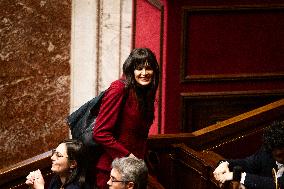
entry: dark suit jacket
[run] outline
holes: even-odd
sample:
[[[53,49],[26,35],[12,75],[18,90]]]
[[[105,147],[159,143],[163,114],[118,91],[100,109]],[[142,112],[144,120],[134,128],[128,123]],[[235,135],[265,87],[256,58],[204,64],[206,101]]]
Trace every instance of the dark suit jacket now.
[[[249,189],[275,189],[275,185],[272,174],[272,168],[277,168],[276,162],[273,158],[271,153],[267,151],[266,152],[263,147],[259,151],[252,155],[246,158],[242,159],[227,160],[229,163],[229,168],[231,172],[235,166],[241,166],[243,170],[246,174],[244,185]],[[280,184],[280,188],[284,188],[284,175],[280,178],[278,178],[278,183]]]

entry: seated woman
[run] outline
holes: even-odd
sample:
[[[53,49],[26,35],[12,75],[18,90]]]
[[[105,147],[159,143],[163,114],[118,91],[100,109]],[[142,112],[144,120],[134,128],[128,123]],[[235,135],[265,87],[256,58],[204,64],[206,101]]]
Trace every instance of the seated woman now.
[[[83,145],[80,141],[74,140],[65,140],[60,143],[56,149],[52,151],[52,157],[51,155],[52,165],[51,170],[56,174],[52,179],[49,185],[48,189],[88,189],[90,188],[86,182],[85,178],[84,159],[85,153],[85,149]],[[44,189],[45,182],[41,173],[39,169],[35,171],[31,172],[28,174],[26,182],[31,188],[36,189]]]

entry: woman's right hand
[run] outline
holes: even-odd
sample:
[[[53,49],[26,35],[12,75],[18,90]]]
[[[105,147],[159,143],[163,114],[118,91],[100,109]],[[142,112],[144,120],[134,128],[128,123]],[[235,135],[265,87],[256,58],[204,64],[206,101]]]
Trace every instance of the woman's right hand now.
[[[34,189],[44,189],[44,180],[42,175],[40,171],[41,170],[38,170],[30,172],[28,176],[25,178],[27,179],[25,183]]]

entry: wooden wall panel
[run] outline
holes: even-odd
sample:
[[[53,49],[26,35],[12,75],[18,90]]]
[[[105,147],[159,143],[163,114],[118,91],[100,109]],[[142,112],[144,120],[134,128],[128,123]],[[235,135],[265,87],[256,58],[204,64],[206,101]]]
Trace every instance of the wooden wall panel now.
[[[281,63],[284,58],[284,38],[282,37],[284,32],[284,22],[280,22],[284,17],[284,5],[273,5],[267,6],[261,5],[252,5],[242,6],[237,6],[194,7],[184,7],[182,20],[183,24],[183,28],[182,36],[183,42],[182,47],[182,60],[181,81],[201,81],[224,80],[243,80],[284,78],[284,65]]]
[[[215,167],[217,161],[214,159],[215,163],[210,165],[209,161],[213,160],[215,154],[211,153],[205,154],[199,153],[189,148],[185,144],[181,144],[176,146],[175,151],[173,158],[174,165],[173,172],[173,185],[169,189],[180,189],[184,188],[191,189],[215,189],[219,188],[217,184],[214,180],[210,179],[210,176],[212,179],[212,174],[213,170],[212,167]],[[204,160],[207,155],[206,161],[208,162],[204,161]]]
[[[279,91],[275,92],[271,91],[265,91],[261,92],[226,92],[204,93],[181,93],[181,102],[182,106],[181,111],[181,126],[180,130],[183,132],[192,132],[204,128],[208,126],[227,119],[267,104],[271,102],[275,101],[284,97],[284,91]]]
[[[135,0],[134,19],[133,46],[137,47],[141,45],[152,48],[161,60],[162,75],[160,88],[159,122],[158,133],[177,133],[188,131],[184,126],[182,111],[184,105],[180,97],[180,93],[197,94],[208,94],[215,98],[213,93],[238,93],[238,91],[260,92],[265,91],[284,90],[284,64],[282,64],[284,57],[284,34],[284,23],[279,20],[284,20],[284,4],[282,0],[249,0],[231,1],[189,0],[172,1],[168,0]],[[235,110],[236,105],[231,106],[232,102],[227,105],[221,105],[219,111],[215,106],[214,111],[225,112],[225,117],[246,111],[251,104],[258,104],[253,97],[246,107],[244,100]],[[198,114],[192,119],[201,119],[203,112],[194,112]],[[218,121],[219,117],[213,120],[201,125]],[[149,134],[156,134],[157,129]],[[208,112],[208,114],[218,114],[215,112]],[[204,103],[212,103],[205,100]],[[211,115],[205,115],[208,119]],[[238,103],[234,98],[234,103]],[[223,108],[228,108],[226,112]]]

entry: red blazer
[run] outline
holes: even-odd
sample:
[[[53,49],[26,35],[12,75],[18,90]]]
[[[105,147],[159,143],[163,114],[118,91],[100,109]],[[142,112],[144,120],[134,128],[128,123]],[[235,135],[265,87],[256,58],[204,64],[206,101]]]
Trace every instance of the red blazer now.
[[[105,93],[102,102],[98,116],[96,120],[96,125],[93,132],[93,136],[95,141],[103,146],[104,150],[103,154],[100,157],[97,162],[96,168],[109,171],[111,170],[111,163],[114,158],[127,156],[132,153],[139,158],[143,160],[146,149],[146,142],[148,135],[149,129],[153,121],[154,120],[144,120],[138,109],[138,102],[135,94],[133,90],[129,90],[125,89],[125,84],[119,80],[112,83]],[[127,95],[125,99],[123,98]]]

